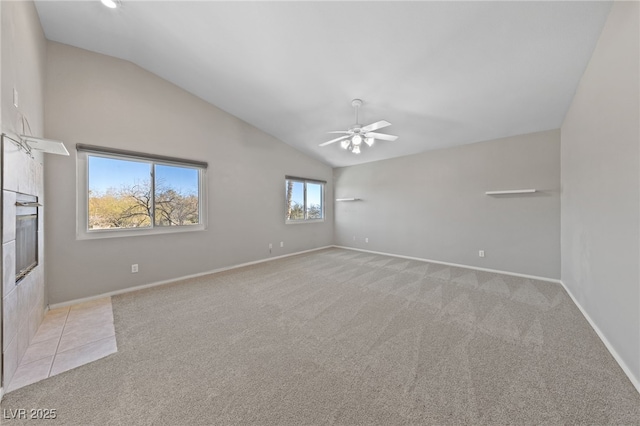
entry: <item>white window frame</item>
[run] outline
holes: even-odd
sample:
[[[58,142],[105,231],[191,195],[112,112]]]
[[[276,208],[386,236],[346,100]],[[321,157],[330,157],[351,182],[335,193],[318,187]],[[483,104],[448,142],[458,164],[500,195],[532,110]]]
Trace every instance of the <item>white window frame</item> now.
[[[162,234],[202,231],[207,230],[207,192],[206,187],[207,163],[121,150],[78,144],[77,149],[76,210],[76,239],[80,240]],[[127,161],[133,161],[150,164],[153,171],[155,165],[166,165],[197,169],[199,184],[198,204],[199,224],[174,226],[156,226],[152,217],[151,226],[142,228],[89,229],[89,185],[88,164],[89,156],[109,158]],[[151,182],[153,191],[154,182]]]
[[[317,223],[324,222],[326,214],[325,203],[326,181],[290,176],[285,176],[285,224],[294,224]],[[304,184],[304,198],[303,202],[304,206],[304,219],[291,220],[286,217],[287,187],[286,183],[289,179],[296,182],[300,182]],[[318,219],[317,218],[309,219],[306,218],[307,214],[307,183],[322,185],[321,198],[321,202],[322,218]]]

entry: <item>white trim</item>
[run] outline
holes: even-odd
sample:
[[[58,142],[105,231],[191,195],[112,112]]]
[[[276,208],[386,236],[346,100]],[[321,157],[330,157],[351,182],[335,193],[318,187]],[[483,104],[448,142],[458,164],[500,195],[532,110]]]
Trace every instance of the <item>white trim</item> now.
[[[47,309],[56,309],[103,298],[145,289],[176,282],[198,277],[217,273],[225,271],[262,263],[306,253],[326,249],[334,246],[324,246],[317,248],[311,249],[283,255],[248,262],[244,263],[216,269],[208,271],[151,283],[109,292],[87,297],[49,305]]]
[[[488,191],[484,193],[487,195],[495,195],[512,194],[531,193],[535,193],[537,189],[523,189],[521,190],[512,190],[492,191]]]
[[[561,284],[560,279],[555,279],[511,272],[466,265],[422,258],[401,255],[374,251],[335,245],[332,247],[382,255],[406,259],[433,263],[470,269],[513,276],[555,283],[557,284]]]
[[[516,273],[453,263],[414,257],[399,255],[356,248],[334,245],[333,247],[394,257],[412,260],[422,261],[483,271],[497,273],[555,283],[562,286],[606,347],[638,392],[640,393],[640,380],[634,376],[631,370],[622,358],[608,340],[605,335],[597,326],[580,304],[566,285],[561,280]]]
[[[560,283],[571,298],[574,303],[588,322],[608,350],[627,376],[639,394],[640,392],[640,380],[636,378],[621,356],[617,352],[613,346],[608,340],[605,335],[591,318],[575,297],[568,287],[561,280]]]
[[[296,225],[314,223],[320,223],[325,222],[325,221],[324,217],[320,219],[310,219],[290,220],[286,220],[285,218],[285,224],[288,225]],[[328,246],[326,247],[330,247],[332,246]]]
[[[162,234],[179,233],[207,231],[207,227],[203,224],[195,224],[193,225],[167,226],[158,226],[142,228],[115,228],[90,230],[83,232],[78,228],[76,239],[81,240],[132,237],[158,235]]]
[[[144,289],[216,273],[262,263],[306,253],[325,249],[333,247],[337,248],[376,254],[412,260],[421,261],[476,270],[526,278],[549,282],[559,284],[563,287],[593,329],[632,383],[636,390],[640,393],[640,380],[634,376],[631,370],[610,343],[604,334],[586,312],[569,289],[561,280],[516,273],[447,262],[367,250],[335,245],[331,245],[259,260],[253,261],[200,273],[138,286],[119,290],[88,297],[50,305],[45,308],[45,313],[49,310],[85,302],[105,297],[108,297]],[[0,388],[0,401],[2,398],[4,389]]]

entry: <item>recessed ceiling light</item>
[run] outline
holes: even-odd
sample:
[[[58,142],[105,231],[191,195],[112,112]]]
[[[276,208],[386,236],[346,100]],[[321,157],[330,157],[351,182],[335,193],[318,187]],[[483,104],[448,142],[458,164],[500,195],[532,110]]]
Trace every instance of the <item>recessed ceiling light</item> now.
[[[118,6],[118,2],[115,0],[101,0],[101,3],[107,7],[113,9],[117,8]]]

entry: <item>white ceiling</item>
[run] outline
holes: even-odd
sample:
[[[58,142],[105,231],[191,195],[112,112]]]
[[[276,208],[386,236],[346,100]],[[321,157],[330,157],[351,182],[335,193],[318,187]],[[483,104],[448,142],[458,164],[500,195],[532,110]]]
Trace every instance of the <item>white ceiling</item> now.
[[[129,60],[240,118],[300,150],[335,167],[357,164],[440,148],[560,127],[611,7],[611,2],[368,2],[316,2],[126,1],[114,12],[97,1],[36,1],[36,5],[47,39]],[[339,148],[339,143],[320,148],[318,144],[336,137],[325,132],[346,129],[355,122],[351,99],[364,99],[359,122],[365,124],[384,119],[393,124],[379,132],[399,135],[395,142],[377,141],[374,147],[356,155]]]

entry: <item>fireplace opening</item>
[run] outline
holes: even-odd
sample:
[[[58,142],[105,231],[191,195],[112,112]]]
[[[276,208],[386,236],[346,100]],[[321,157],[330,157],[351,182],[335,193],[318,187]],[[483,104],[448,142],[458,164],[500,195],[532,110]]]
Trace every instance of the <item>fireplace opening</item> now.
[[[17,194],[16,205],[16,285],[38,265],[38,200],[36,196],[21,194]]]

